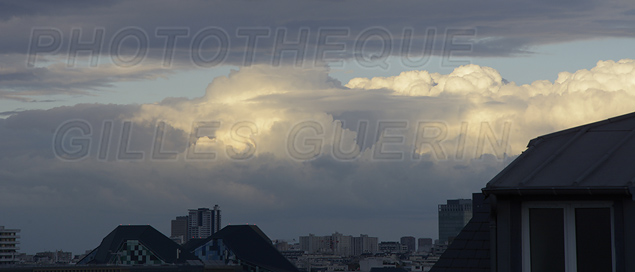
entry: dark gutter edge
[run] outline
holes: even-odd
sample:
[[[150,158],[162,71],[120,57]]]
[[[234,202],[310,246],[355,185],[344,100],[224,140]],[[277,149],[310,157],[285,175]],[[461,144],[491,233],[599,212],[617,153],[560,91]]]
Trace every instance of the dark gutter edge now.
[[[635,197],[635,187],[629,187],[623,186],[625,187],[543,187],[521,188],[483,188],[482,191],[486,196],[491,195],[516,195],[520,196],[525,195],[622,195]]]

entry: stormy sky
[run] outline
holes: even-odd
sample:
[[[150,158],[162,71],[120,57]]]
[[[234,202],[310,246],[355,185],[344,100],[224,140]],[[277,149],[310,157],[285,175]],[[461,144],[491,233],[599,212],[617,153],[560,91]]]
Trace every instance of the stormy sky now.
[[[386,242],[408,236],[437,238],[437,205],[453,198],[469,198],[525,149],[528,140],[544,134],[634,111],[635,100],[635,38],[635,4],[628,1],[353,1],[349,0],[273,1],[10,1],[0,1],[0,225],[22,229],[21,253],[60,249],[78,254],[97,245],[118,224],[149,224],[168,235],[170,220],[198,207],[221,206],[224,224],[258,224],[270,237],[290,240],[306,234],[328,235],[336,231],[351,235],[368,234]]]

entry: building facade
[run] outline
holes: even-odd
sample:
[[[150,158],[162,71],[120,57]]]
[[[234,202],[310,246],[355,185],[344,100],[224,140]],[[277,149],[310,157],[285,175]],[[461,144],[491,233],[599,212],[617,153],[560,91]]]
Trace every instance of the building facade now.
[[[459,234],[463,227],[468,223],[472,216],[472,199],[456,199],[454,200],[447,200],[447,204],[440,204],[438,207],[438,215],[439,243],[443,244],[448,242]]]
[[[40,252],[36,253],[33,257],[33,261],[38,264],[67,264],[71,262],[73,256],[71,252],[67,252],[60,250],[54,251],[48,251]]]
[[[358,256],[364,254],[374,254],[378,252],[378,237],[370,237],[367,235],[362,234],[358,237],[352,237],[353,247],[353,255]]]
[[[340,233],[336,232],[330,237],[332,237],[331,242],[331,246],[333,250],[334,255],[345,256],[350,256],[353,254],[352,237],[353,236],[348,235],[344,235]]]
[[[188,214],[187,235],[188,239],[203,239],[208,237],[220,230],[221,222],[221,217],[219,205],[215,205],[213,209],[205,208],[194,209],[190,209]]]
[[[170,237],[171,239],[176,241],[180,241],[179,245],[180,244],[187,242],[188,234],[188,216],[177,216],[176,219],[172,220],[171,223],[171,233]]]
[[[432,249],[432,243],[433,245],[432,238],[419,238],[418,241],[418,246],[417,251],[420,252],[426,252],[430,253]]]
[[[0,226],[0,265],[8,265],[15,264],[18,253],[17,252],[19,249],[18,245],[20,236],[16,234],[20,233],[20,229],[7,229],[6,230],[4,226]]]
[[[313,234],[309,234],[309,236],[300,236],[300,246],[302,250],[311,254],[331,254],[343,256],[348,256],[352,255],[353,250],[352,241],[352,236],[343,235],[343,234],[337,232],[329,236],[316,236]]]
[[[404,246],[402,246],[400,242],[394,242],[388,241],[386,242],[381,242],[378,244],[378,248],[380,252],[391,253],[403,253],[408,248]]]
[[[354,237],[350,235],[345,235],[337,232],[329,236],[317,236],[313,234],[309,234],[309,236],[300,236],[300,249],[310,254],[332,254],[342,256],[357,256],[363,254],[373,254],[378,252],[378,237],[370,237],[367,235],[360,235],[360,237]]]
[[[407,247],[407,251],[409,252],[413,252],[416,251],[416,241],[415,237],[409,236],[405,236],[400,238],[400,242],[402,245]]]

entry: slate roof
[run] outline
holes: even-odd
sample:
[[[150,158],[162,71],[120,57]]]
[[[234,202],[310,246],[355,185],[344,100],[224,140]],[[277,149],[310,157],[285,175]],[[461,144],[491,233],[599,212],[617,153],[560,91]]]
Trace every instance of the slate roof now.
[[[452,242],[431,269],[430,272],[490,272],[490,242],[489,221],[490,207],[489,202],[480,192],[473,194],[473,217]]]
[[[489,182],[483,190],[486,194],[515,194],[519,195],[536,194],[619,194],[632,196],[635,183],[635,168],[632,163],[635,159],[635,112],[620,116],[541,136],[530,141],[527,149],[509,165]]]
[[[197,248],[203,245],[211,240],[211,236],[207,238],[195,238],[189,239],[186,243],[182,245],[183,248],[189,252],[192,252]]]
[[[198,247],[214,239],[222,239],[223,243],[235,254],[238,259],[261,267],[271,271],[282,272],[298,272],[298,269],[274,247],[271,241],[257,225],[230,225],[225,227],[206,239],[200,239],[190,240],[184,247],[191,252]]]
[[[147,225],[131,225],[123,226],[123,225],[116,228],[102,240],[101,244],[83,259],[78,264],[107,264],[113,256],[113,253],[117,251],[124,242],[130,240],[137,240],[155,254],[160,259],[167,263],[184,263],[188,260],[198,260],[198,258],[158,231],[151,226]],[[85,261],[89,256],[95,258],[89,261]]]

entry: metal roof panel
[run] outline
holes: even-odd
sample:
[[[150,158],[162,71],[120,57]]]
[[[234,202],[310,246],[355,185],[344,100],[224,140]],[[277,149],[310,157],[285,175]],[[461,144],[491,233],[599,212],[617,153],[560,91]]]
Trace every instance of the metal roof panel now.
[[[597,188],[605,191],[609,188],[620,188],[631,187],[635,178],[635,167],[631,166],[630,162],[635,160],[635,112],[625,115],[541,136],[530,141],[528,149],[489,182],[484,190],[486,192],[508,192],[549,188],[553,190],[565,189],[569,191],[578,188],[588,191]]]

